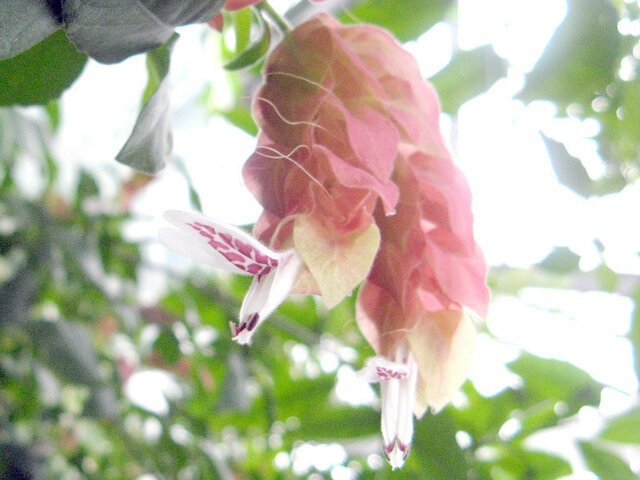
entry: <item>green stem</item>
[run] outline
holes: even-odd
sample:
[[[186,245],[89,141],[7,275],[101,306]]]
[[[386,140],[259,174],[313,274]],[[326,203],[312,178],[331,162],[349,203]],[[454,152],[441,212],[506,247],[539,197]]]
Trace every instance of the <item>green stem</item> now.
[[[286,35],[292,31],[292,26],[284,17],[277,13],[269,3],[265,0],[255,5],[260,12],[265,14],[275,23],[282,33]]]

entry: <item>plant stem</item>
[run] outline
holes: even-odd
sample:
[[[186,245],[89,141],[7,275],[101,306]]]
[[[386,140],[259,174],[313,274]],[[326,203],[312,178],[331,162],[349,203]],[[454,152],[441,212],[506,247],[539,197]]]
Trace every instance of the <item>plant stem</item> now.
[[[292,30],[292,26],[284,17],[277,13],[269,3],[265,0],[256,5],[256,8],[261,12],[267,15],[276,25],[280,29],[282,33],[286,35]]]

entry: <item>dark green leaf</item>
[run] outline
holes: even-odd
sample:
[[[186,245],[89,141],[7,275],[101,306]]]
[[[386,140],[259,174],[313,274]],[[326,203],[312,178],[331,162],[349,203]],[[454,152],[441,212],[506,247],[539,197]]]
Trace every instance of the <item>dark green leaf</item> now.
[[[580,257],[576,254],[566,247],[555,247],[537,266],[547,271],[558,273],[568,273],[577,269],[579,265]]]
[[[574,102],[589,105],[597,92],[604,92],[607,86],[615,77],[620,42],[617,28],[618,18],[617,11],[608,0],[569,0],[567,15],[550,40],[541,57],[531,72],[527,75],[525,88],[520,94],[521,98],[528,102],[538,99],[552,100],[563,108]]]
[[[147,63],[149,74],[149,85],[145,92],[146,101],[143,106],[129,138],[116,157],[117,161],[130,166],[144,173],[155,174],[164,167],[165,163],[171,154],[173,142],[171,128],[170,105],[170,87],[168,74],[170,57],[173,46],[178,37],[176,33],[168,42],[157,49],[147,54]],[[154,92],[152,86],[156,87]]]
[[[205,22],[209,20],[221,10],[224,1],[216,0],[172,0],[170,3],[165,0],[139,0],[139,3],[151,12],[160,20],[164,23],[175,26],[184,25],[192,23]]]
[[[640,444],[640,408],[636,408],[628,412],[611,420],[606,428],[601,434],[601,438],[618,442]]]
[[[602,480],[637,480],[637,475],[633,473],[628,464],[618,456],[602,449],[592,443],[582,442],[579,445],[589,469],[594,473]]]
[[[226,64],[224,68],[228,70],[236,70],[250,66],[260,60],[267,52],[270,45],[270,28],[264,21],[261,16],[256,16],[259,20],[260,33],[257,40],[250,44],[247,49],[243,51],[240,55]]]
[[[173,26],[208,20],[221,10],[224,0],[177,0],[170,2],[151,0],[123,0],[116,2],[108,0],[67,0],[64,4],[64,19],[69,37],[78,47],[100,62],[107,63],[116,63],[132,55],[157,48],[169,40],[174,32]]]
[[[0,2],[0,60],[10,58],[30,48],[43,40],[54,32],[60,25],[52,15],[44,0],[21,0],[19,1],[6,1]]]
[[[81,53],[70,43],[62,28],[28,50],[12,58],[0,62],[0,105],[21,105],[46,104],[51,100],[60,96],[65,89],[69,87],[80,74],[87,60],[86,55]]]
[[[420,0],[365,0],[358,3],[346,14],[340,18],[344,23],[353,23],[354,21],[371,23],[379,25],[389,30],[402,42],[414,40],[438,22],[443,20],[448,9],[456,3],[451,0],[432,0],[428,1]]]
[[[463,103],[484,92],[500,78],[506,75],[506,62],[498,56],[490,45],[484,45],[471,50],[458,52],[444,69],[430,79],[439,94],[443,111],[450,113],[455,113]]]
[[[554,172],[559,182],[578,194],[584,197],[589,197],[594,193],[593,184],[588,174],[581,161],[569,153],[563,143],[554,140],[544,135],[542,135]]]

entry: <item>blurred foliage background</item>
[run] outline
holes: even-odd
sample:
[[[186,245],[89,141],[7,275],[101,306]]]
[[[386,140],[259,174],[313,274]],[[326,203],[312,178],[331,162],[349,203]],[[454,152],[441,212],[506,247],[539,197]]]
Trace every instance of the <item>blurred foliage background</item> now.
[[[131,167],[124,176],[108,168],[99,171],[115,186],[107,192],[95,169],[76,168],[71,188],[59,174],[66,160],[54,147],[63,111],[58,100],[82,72],[87,61],[117,62],[134,53],[99,42],[82,28],[93,20],[111,24],[95,12],[65,18],[65,10],[45,10],[34,1],[17,14],[8,2],[0,7],[0,172],[0,479],[309,479],[549,480],[558,478],[615,480],[636,479],[640,472],[640,406],[638,392],[626,392],[625,407],[610,415],[601,406],[612,389],[573,364],[517,349],[505,365],[512,380],[488,396],[472,380],[442,413],[418,421],[411,455],[404,469],[392,473],[382,456],[375,390],[365,387],[358,399],[341,390],[357,384],[354,373],[372,352],[355,326],[352,298],[328,312],[311,297],[286,302],[256,336],[250,350],[232,343],[228,330],[248,285],[244,278],[216,277],[211,272],[150,262],[144,254],[148,241],[134,241],[122,233],[136,219],[130,205],[154,179],[146,174],[160,171],[171,154],[169,65],[173,43],[181,42],[158,11],[164,30],[152,30],[156,43],[142,45],[149,76],[138,119],[117,160]],[[557,118],[594,119],[600,127],[593,138],[606,169],[597,179],[588,174],[583,162],[556,139],[544,137],[557,180],[583,198],[617,194],[637,182],[640,165],[640,79],[636,76],[640,51],[640,9],[636,2],[617,0],[568,0],[566,13],[533,69],[527,72],[517,98],[526,103],[542,100],[554,102]],[[635,373],[640,378],[640,283],[635,275],[615,271],[604,262],[590,273],[580,270],[580,256],[560,245],[543,262],[525,269],[503,265],[494,267],[489,276],[494,298],[519,297],[526,288],[602,291],[622,296],[634,304],[629,328],[619,335],[632,344]],[[225,15],[225,30],[235,37],[203,29],[207,41],[214,41],[229,70],[234,103],[210,112],[253,134],[248,99],[259,78],[260,61],[278,34],[255,9]],[[456,27],[457,1],[365,0],[325,3],[346,22],[356,19],[383,25],[403,41],[412,41],[442,22]],[[440,94],[444,111],[455,121],[458,108],[506,76],[511,66],[487,44],[471,50],[456,49],[449,63],[431,78]],[[152,304],[139,299],[142,271],[153,271],[164,285]],[[292,4],[286,16],[296,25],[318,7],[304,1]],[[193,10],[168,24],[197,23],[213,13],[193,1]],[[11,43],[20,22],[38,26],[30,39]],[[504,345],[485,324],[480,336],[491,345]],[[191,186],[190,202],[199,209],[199,193]],[[82,1],[66,2],[82,14]]]

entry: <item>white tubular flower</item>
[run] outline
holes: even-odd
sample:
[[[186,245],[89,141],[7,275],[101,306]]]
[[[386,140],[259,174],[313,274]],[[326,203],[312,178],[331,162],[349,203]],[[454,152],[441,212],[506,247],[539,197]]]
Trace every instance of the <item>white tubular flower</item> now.
[[[252,275],[254,279],[244,299],[239,316],[239,323],[230,322],[233,340],[240,344],[249,344],[256,329],[284,300],[290,292],[298,276],[302,262],[295,250],[277,252],[265,246],[242,229],[213,219],[200,214],[172,210],[166,212],[164,216],[175,228],[166,227],[160,230],[159,238],[166,247],[178,254],[220,269],[243,275]]]
[[[411,351],[403,346],[395,350],[394,361],[382,356],[377,356],[368,359],[365,366],[361,371],[363,378],[372,383],[381,382],[381,398],[382,402],[381,425],[383,440],[383,451],[393,470],[402,467],[409,453],[413,434],[413,418],[418,378],[418,365]]]

